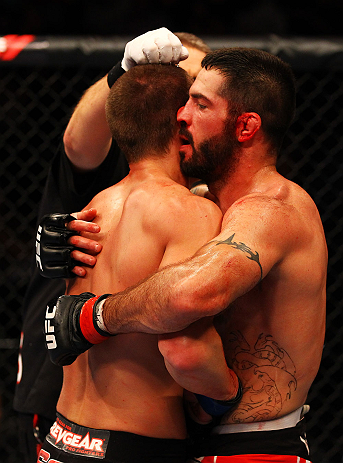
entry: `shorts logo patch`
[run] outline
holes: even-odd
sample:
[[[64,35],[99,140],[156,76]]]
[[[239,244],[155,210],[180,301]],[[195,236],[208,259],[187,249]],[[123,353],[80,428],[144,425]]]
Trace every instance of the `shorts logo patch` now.
[[[101,459],[105,458],[108,443],[110,435],[109,431],[83,427],[70,422],[59,416],[58,416],[49,433],[46,438],[49,443],[55,447],[68,453]]]

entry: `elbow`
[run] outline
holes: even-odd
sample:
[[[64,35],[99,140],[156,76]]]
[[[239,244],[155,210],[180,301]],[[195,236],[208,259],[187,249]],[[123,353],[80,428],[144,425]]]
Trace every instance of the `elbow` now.
[[[64,149],[67,156],[69,160],[72,164],[75,170],[82,172],[88,171],[93,169],[97,167],[101,163],[94,163],[93,159],[87,150],[90,144],[88,142],[88,147],[82,144],[82,140],[78,137],[74,135],[76,135],[75,131],[72,126],[70,127],[68,126],[64,134],[63,139]]]
[[[76,155],[77,151],[77,147],[73,136],[73,132],[72,128],[68,126],[65,131],[63,137],[63,142],[66,155],[67,153],[68,158],[72,158]]]
[[[177,371],[179,375],[187,375],[188,373],[193,371],[203,364],[204,360],[203,358],[205,354],[197,343],[192,339],[185,335],[163,335],[158,335],[158,347],[166,363],[173,371]]]

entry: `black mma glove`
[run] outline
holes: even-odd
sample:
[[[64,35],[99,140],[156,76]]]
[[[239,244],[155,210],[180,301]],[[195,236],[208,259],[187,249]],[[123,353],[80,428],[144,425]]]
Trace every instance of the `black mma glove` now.
[[[194,394],[197,398],[199,403],[204,411],[208,414],[214,417],[221,416],[228,412],[231,409],[239,403],[241,399],[243,394],[243,390],[241,382],[238,377],[238,389],[237,393],[235,397],[229,400],[218,400],[210,398],[200,394]]]
[[[36,265],[41,275],[48,278],[67,278],[76,277],[70,270],[77,264],[73,260],[70,255],[72,251],[75,247],[66,243],[71,236],[77,235],[79,233],[66,229],[66,223],[76,219],[68,214],[62,214],[56,213],[43,216],[38,228],[36,236]]]
[[[47,306],[45,318],[45,330],[46,346],[48,350],[51,361],[57,365],[62,366],[72,364],[79,355],[86,351],[95,344],[102,342],[111,335],[100,328],[97,323],[99,315],[99,303],[105,299],[109,294],[98,296],[88,292],[77,295],[64,295],[53,299]]]

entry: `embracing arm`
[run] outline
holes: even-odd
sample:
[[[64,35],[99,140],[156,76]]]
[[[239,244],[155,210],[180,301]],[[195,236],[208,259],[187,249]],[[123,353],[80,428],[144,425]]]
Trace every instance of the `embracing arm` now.
[[[291,234],[283,224],[290,222],[278,202],[268,202],[253,198],[239,203],[228,211],[224,219],[221,233],[215,238],[204,246],[192,257],[182,262],[167,267],[144,280],[139,284],[107,298],[104,303],[103,314],[106,329],[111,333],[121,333],[138,331],[158,334],[179,331],[201,318],[218,314],[225,309],[235,300],[249,291],[261,281],[275,264],[281,261],[288,251]]]
[[[220,236],[203,247],[191,258],[181,263],[167,267],[156,273],[139,284],[107,298],[103,306],[103,315],[105,326],[110,333],[121,333],[138,331],[157,334],[182,330],[195,321],[203,317],[216,315],[228,307],[231,302],[254,287],[261,280],[261,265],[257,261],[250,258],[248,254],[232,245],[228,239],[221,238]]]

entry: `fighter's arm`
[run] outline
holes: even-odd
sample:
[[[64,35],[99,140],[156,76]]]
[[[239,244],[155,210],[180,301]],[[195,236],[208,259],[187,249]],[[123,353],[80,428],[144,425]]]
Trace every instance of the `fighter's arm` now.
[[[105,114],[105,104],[110,88],[121,75],[135,65],[144,64],[172,63],[176,64],[181,60],[188,58],[188,51],[174,34],[165,28],[150,31],[137,37],[126,44],[123,59],[106,75],[88,89],[83,96],[74,111],[64,134],[64,141],[65,151],[72,164],[79,170],[90,170],[98,167],[107,155],[112,141]]]
[[[103,315],[106,328],[111,333],[139,331],[156,334],[179,331],[200,318],[216,315],[225,309],[236,299],[246,293],[259,283],[284,256],[288,249],[290,238],[290,220],[284,207],[280,206],[279,202],[263,198],[248,198],[232,206],[224,217],[221,233],[203,247],[192,257],[184,261],[161,270],[137,285],[107,298],[103,306]]]
[[[65,132],[63,140],[66,154],[72,163],[77,169],[84,170],[90,170],[99,166],[107,155],[111,144],[111,134],[105,116],[105,103],[110,89],[107,82],[107,75],[93,85],[86,91],[76,107],[72,115]]]
[[[220,336],[213,326],[212,317],[208,317],[197,321],[180,332],[160,335],[158,344],[165,361],[166,368],[178,384],[189,391],[219,400],[230,400],[237,395],[238,387],[238,379],[236,375],[227,365]],[[161,229],[154,231],[157,236],[166,235],[166,246],[160,268],[183,259],[191,255],[205,242],[219,232],[222,216],[218,207],[212,202],[189,195],[188,197],[184,198],[182,204],[172,208],[171,214],[166,213],[167,217],[158,216],[157,229],[160,223]]]
[[[166,368],[177,383],[187,390],[199,394],[219,400],[230,400],[237,395],[238,387],[238,379],[235,373],[231,369],[227,367],[221,339],[219,335],[214,327],[212,317],[208,317],[199,320],[180,332],[159,335],[159,350],[164,357]]]

